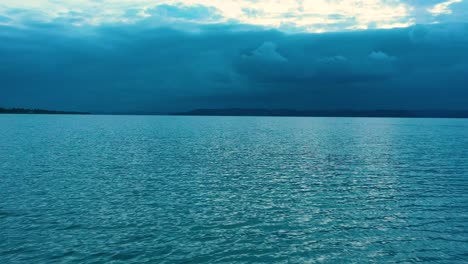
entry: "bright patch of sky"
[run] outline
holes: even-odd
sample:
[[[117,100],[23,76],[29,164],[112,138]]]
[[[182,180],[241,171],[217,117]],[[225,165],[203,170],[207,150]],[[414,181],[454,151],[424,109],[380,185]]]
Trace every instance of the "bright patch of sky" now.
[[[289,32],[316,32],[343,31],[364,29],[406,27],[418,23],[438,23],[447,20],[454,22],[467,22],[449,19],[455,10],[463,9],[463,15],[454,16],[459,20],[463,18],[467,8],[467,0],[423,0],[309,0],[184,0],[72,0],[63,1],[57,0],[3,0],[0,4],[0,24],[22,24],[25,20],[45,22],[58,21],[71,23],[77,26],[86,25],[97,25],[107,23],[134,23],[145,20],[149,20],[156,24],[194,23],[198,24],[217,23],[244,24],[273,28]]]
[[[462,2],[464,0],[450,0],[438,4],[427,10],[431,13],[435,15],[446,14],[451,14],[452,12],[451,8],[449,7],[453,4]]]

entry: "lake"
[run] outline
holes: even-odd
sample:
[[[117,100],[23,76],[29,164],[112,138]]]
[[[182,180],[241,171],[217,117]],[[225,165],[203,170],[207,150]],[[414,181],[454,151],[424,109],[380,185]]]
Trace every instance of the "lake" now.
[[[0,115],[0,263],[313,263],[391,263],[395,262],[468,263],[468,119],[331,118],[257,117],[91,116],[43,115]]]

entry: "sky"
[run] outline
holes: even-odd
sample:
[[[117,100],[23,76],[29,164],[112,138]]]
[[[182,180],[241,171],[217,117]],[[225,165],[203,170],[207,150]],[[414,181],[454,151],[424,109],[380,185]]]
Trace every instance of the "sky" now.
[[[437,109],[468,110],[468,0],[309,0],[238,0],[234,1],[204,0],[175,1],[125,0],[13,0],[0,0],[0,107],[19,107],[100,112],[151,112],[182,111],[198,108],[231,108],[354,109]]]

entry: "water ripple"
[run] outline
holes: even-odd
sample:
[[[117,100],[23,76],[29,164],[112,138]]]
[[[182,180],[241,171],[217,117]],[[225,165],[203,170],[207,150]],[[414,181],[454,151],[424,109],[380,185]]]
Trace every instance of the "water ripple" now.
[[[407,263],[420,262],[443,263],[468,263],[468,120],[440,119],[315,118],[157,117],[91,116],[25,116],[0,116],[0,263],[255,263]]]

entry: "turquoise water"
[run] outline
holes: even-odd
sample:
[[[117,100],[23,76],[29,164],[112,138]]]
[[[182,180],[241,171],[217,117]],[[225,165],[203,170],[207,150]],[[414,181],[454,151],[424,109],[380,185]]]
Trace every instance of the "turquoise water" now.
[[[468,120],[457,119],[302,118],[246,117],[69,116],[4,115],[0,117],[0,263],[160,263],[404,263],[417,262],[440,263],[468,263]]]

